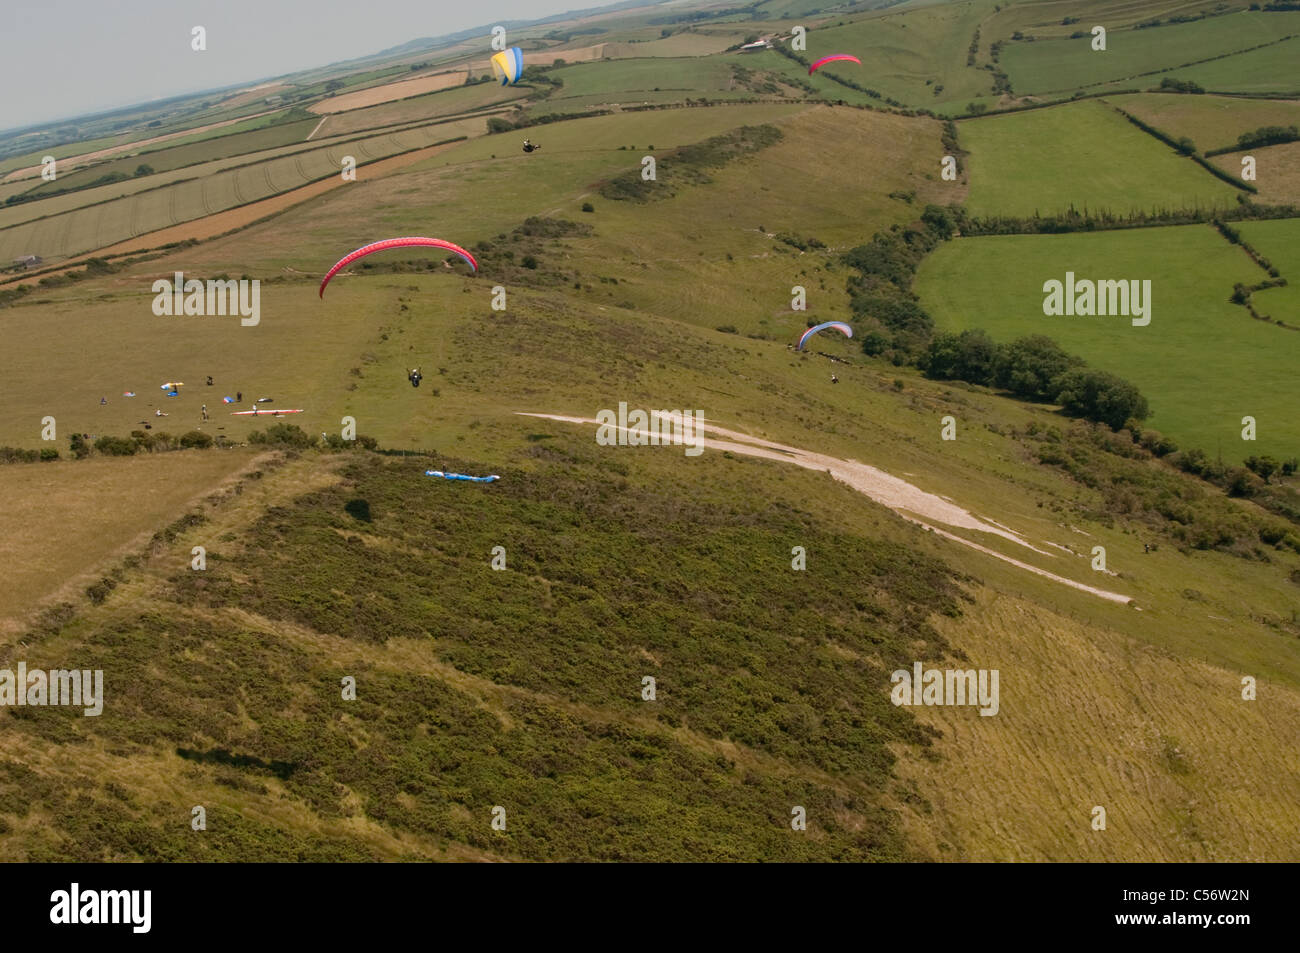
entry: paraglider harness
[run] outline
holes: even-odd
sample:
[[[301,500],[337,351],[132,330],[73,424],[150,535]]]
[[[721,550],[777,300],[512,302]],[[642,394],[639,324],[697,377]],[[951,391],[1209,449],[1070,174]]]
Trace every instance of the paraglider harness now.
[[[422,378],[419,368],[415,368],[410,371],[408,377],[413,387],[418,387]]]
[[[530,153],[534,151],[539,151],[542,146],[534,144],[529,140],[525,138],[523,145],[523,151],[526,153]]]

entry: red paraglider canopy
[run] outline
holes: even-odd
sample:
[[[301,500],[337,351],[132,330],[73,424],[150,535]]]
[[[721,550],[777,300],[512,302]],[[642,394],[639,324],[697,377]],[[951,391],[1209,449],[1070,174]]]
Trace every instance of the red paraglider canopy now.
[[[850,54],[833,54],[819,59],[809,66],[809,75],[811,75],[823,65],[831,62],[848,61],[861,65],[861,61],[857,57]]]
[[[376,242],[368,244],[350,253],[332,266],[322,280],[318,294],[322,298],[326,286],[335,274],[356,260],[374,253],[392,248],[411,247],[430,247],[446,249],[461,257],[477,272],[477,262],[469,252],[455,244],[441,239],[421,237],[400,237]]]

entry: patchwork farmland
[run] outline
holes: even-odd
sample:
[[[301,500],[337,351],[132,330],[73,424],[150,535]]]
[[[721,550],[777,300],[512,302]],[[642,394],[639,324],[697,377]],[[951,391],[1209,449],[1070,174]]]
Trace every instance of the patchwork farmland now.
[[[0,449],[8,521],[0,552],[0,675],[18,664],[103,671],[104,713],[0,704],[0,844],[11,861],[853,861],[1285,862],[1300,859],[1300,419],[1300,144],[1285,131],[1300,120],[1300,11],[1167,0],[966,0],[895,4],[762,0],[753,4],[634,4],[506,23],[523,71],[508,76],[485,29],[426,36],[427,24],[292,73],[277,60],[227,84],[180,83],[149,103],[0,131],[0,316],[6,331]],[[920,669],[1001,675],[996,699],[901,703],[897,684]],[[699,414],[696,445],[649,445],[628,410],[655,422]],[[403,235],[444,240],[359,256],[321,287],[330,266],[371,243]]]

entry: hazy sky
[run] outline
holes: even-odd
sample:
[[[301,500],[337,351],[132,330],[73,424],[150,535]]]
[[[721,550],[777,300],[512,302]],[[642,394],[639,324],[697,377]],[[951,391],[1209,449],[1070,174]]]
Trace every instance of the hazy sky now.
[[[565,11],[603,5],[596,0],[305,0],[0,0],[0,129],[18,127],[292,72],[369,54],[421,37],[431,37],[505,20],[537,19]],[[191,51],[191,29],[198,24],[207,29],[207,51]]]

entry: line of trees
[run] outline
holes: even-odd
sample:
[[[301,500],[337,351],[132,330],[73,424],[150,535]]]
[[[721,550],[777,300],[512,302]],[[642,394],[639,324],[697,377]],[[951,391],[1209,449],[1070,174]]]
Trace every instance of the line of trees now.
[[[1198,448],[1180,451],[1175,442],[1141,423],[1149,414],[1148,402],[1135,385],[1069,354],[1047,335],[1030,335],[1008,343],[995,342],[985,331],[936,332],[933,321],[911,288],[918,263],[941,242],[957,234],[972,235],[972,224],[961,207],[928,206],[917,223],[877,234],[872,241],[846,252],[841,258],[855,270],[847,282],[855,326],[864,353],[891,361],[895,366],[912,365],[934,380],[957,380],[999,389],[1024,400],[1058,404],[1064,413],[1101,425],[1102,430],[1118,438],[1130,434],[1133,442],[1178,469],[1236,496],[1251,498],[1265,509],[1300,526],[1300,507],[1289,489],[1268,485],[1274,475],[1292,476],[1300,466],[1300,461],[1257,457],[1238,467],[1217,461]],[[1197,547],[1223,548],[1241,535],[1204,527],[1189,536]],[[1271,545],[1282,541],[1300,551],[1300,537],[1274,526],[1260,533],[1260,540]],[[1236,230],[1222,226],[1229,241]],[[1080,468],[1072,464],[1066,468],[1078,477]],[[1043,462],[1067,465],[1060,460],[1044,458]],[[1249,209],[1271,211],[1248,203]]]
[[[160,431],[152,432],[133,430],[128,438],[106,435],[90,440],[78,432],[69,437],[69,449],[74,459],[84,459],[93,455],[110,456],[131,456],[142,453],[158,453],[189,449],[205,449],[229,447],[234,445],[228,438],[218,437],[200,430],[192,430],[178,436]],[[251,431],[247,439],[249,444],[259,447],[301,450],[315,448],[336,450],[362,448],[372,450],[379,449],[375,438],[359,434],[354,441],[344,441],[340,435],[333,434],[320,438],[307,433],[295,424],[277,423],[262,431]],[[30,462],[59,459],[58,451],[49,447],[39,451],[0,447],[0,462]]]
[[[1111,373],[1088,366],[1081,358],[1067,353],[1052,339],[1043,335],[1023,337],[1007,344],[997,344],[982,330],[975,329],[956,333],[937,333],[917,364],[927,377],[938,380],[957,380],[1005,390],[1022,399],[1059,404],[1067,415],[1103,423],[1118,431],[1130,420],[1143,420],[1151,413],[1147,400],[1133,384]]]
[[[1010,216],[970,217],[960,210],[954,212],[961,234],[968,236],[1026,234],[1052,234],[1126,229],[1250,220],[1270,220],[1300,217],[1300,205],[1258,205],[1243,195],[1238,197],[1238,204],[1230,208],[1164,208],[1147,211],[1137,210],[1119,214],[1105,209],[1099,211],[1071,209],[1058,215],[1024,217]]]
[[[1005,390],[1020,398],[1059,404],[1066,414],[1104,423],[1117,430],[1130,419],[1143,419],[1149,415],[1149,404],[1134,384],[1089,365],[1081,358],[1066,353],[1052,339],[1038,334],[1006,344],[995,343],[984,330],[936,333],[932,317],[923,309],[911,287],[919,263],[940,243],[953,237],[964,217],[962,209],[927,205],[918,223],[876,234],[870,242],[847,251],[841,259],[854,270],[846,285],[865,354],[887,358],[897,366],[913,365],[934,380],[957,380]]]
[[[1253,131],[1241,134],[1238,138],[1237,150],[1251,149],[1270,145],[1287,143],[1300,140],[1300,129],[1296,125],[1282,126],[1273,125],[1261,127]],[[1223,152],[1234,151],[1231,147]]]

